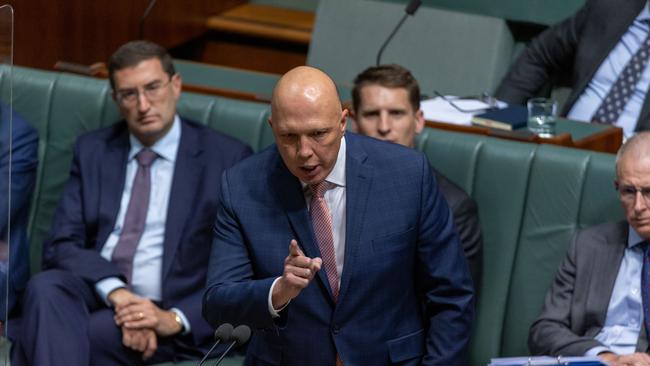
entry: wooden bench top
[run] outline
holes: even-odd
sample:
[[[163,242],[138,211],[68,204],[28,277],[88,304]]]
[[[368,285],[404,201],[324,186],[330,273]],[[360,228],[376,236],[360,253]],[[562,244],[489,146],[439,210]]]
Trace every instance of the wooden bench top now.
[[[212,30],[282,41],[287,41],[305,45],[309,44],[316,15],[312,12],[283,8],[260,4],[246,3],[214,16],[209,17],[207,21],[207,27]]]

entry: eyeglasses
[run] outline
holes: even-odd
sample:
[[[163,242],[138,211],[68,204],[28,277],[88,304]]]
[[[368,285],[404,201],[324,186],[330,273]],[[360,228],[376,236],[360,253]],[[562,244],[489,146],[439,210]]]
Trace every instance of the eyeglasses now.
[[[137,88],[120,90],[115,92],[118,102],[122,105],[133,105],[137,103],[140,98],[141,93],[150,101],[154,101],[158,100],[163,96],[164,92],[166,86],[171,82],[172,78],[171,78],[165,82],[163,81],[154,81],[144,86],[141,91]]]
[[[472,99],[475,99],[484,103],[488,106],[486,107],[477,108],[469,109],[463,108],[458,105],[451,99],[446,97],[446,96],[435,90],[432,92],[437,96],[448,103],[454,108],[459,111],[463,113],[474,113],[496,108],[497,106],[497,99],[487,93],[483,93],[477,97],[472,97]]]
[[[646,206],[650,206],[650,187],[643,187],[639,188],[632,186],[624,185],[620,185],[617,183],[615,183],[616,190],[618,191],[620,199],[625,203],[634,203],[637,196],[637,192],[641,192],[643,199],[644,197],[644,202]]]

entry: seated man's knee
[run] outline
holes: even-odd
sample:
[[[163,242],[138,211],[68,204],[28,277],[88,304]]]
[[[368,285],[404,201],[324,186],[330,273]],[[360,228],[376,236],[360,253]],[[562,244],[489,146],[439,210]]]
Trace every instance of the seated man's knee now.
[[[69,294],[74,292],[76,288],[82,284],[82,280],[78,278],[73,274],[69,272],[55,269],[41,272],[32,277],[28,283],[25,295],[25,301],[28,302],[34,299],[49,299],[53,301],[59,296],[67,293]]]

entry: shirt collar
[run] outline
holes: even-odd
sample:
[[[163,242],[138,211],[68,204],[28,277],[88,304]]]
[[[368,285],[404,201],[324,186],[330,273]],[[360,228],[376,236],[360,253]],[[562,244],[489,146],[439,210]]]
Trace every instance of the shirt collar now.
[[[628,241],[628,248],[632,248],[646,241],[642,238],[640,236],[633,228],[632,226],[629,226]]]
[[[176,154],[180,140],[181,131],[180,124],[180,119],[178,115],[175,115],[171,129],[159,140],[150,147],[151,150],[156,153],[159,157],[171,162],[175,161]],[[145,147],[134,135],[130,134],[129,137],[131,147],[128,158],[130,162],[135,156],[138,153]]]
[[[336,162],[332,170],[329,175],[325,179],[325,181],[332,183],[338,186],[345,187],[346,179],[345,173],[346,159],[346,144],[345,135],[341,139],[340,147],[338,153]],[[301,181],[300,182],[303,189],[307,187],[307,184]]]

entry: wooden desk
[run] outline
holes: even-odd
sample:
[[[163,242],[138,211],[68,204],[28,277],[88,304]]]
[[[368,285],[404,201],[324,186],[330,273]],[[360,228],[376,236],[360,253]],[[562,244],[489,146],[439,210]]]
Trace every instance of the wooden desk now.
[[[507,131],[472,125],[470,126],[453,124],[431,121],[426,121],[426,126],[434,128],[459,132],[478,134],[524,142],[550,144],[608,153],[616,153],[622,144],[623,138],[623,130],[617,126],[591,124],[559,118],[556,124],[556,129],[557,133],[554,137],[548,138],[542,138],[526,130]]]

